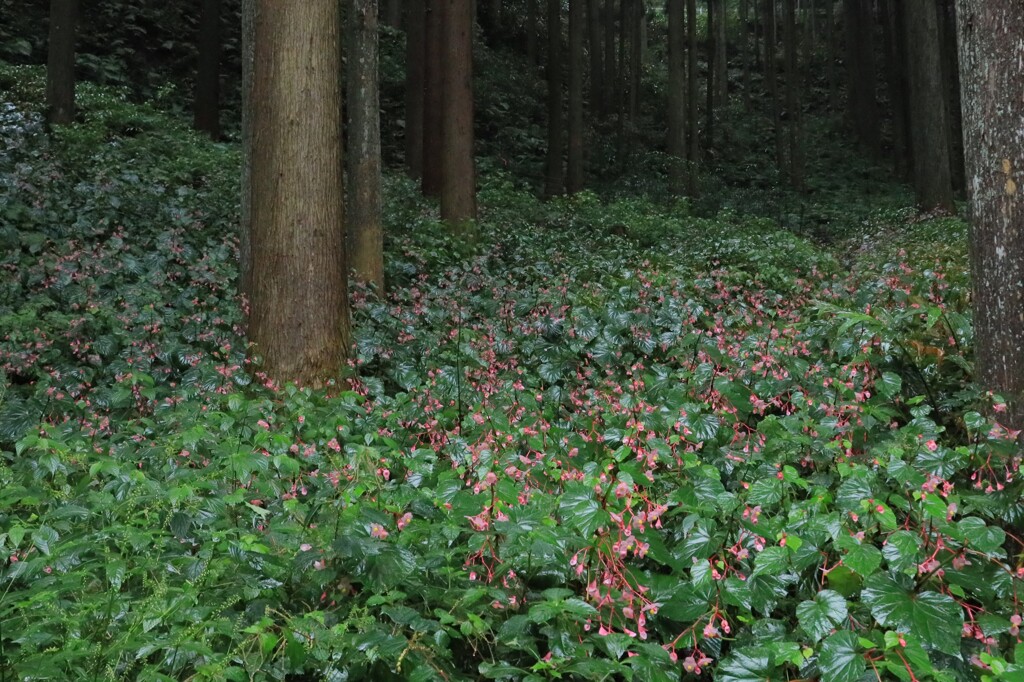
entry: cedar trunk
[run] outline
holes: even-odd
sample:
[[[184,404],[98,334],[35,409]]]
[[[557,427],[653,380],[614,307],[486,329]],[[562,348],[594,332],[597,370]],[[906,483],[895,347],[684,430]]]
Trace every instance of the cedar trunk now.
[[[443,63],[442,157],[440,210],[441,216],[451,231],[470,241],[475,241],[475,228],[473,222],[477,216],[475,187],[474,130],[474,111],[472,79],[473,17],[473,0],[444,0],[442,25]]]
[[[873,5],[871,0],[845,0],[845,23],[847,47],[848,113],[858,140],[865,151],[875,158],[880,156],[881,147],[879,115],[877,102],[873,40],[874,36]]]
[[[252,86],[251,129],[251,198],[252,272],[249,331],[254,353],[263,359],[262,368],[273,380],[321,387],[342,372],[350,341],[345,264],[342,187],[339,4],[334,0],[308,0],[298,3],[256,0]]]
[[[48,51],[46,95],[47,99],[47,124],[70,124],[75,118],[75,49],[78,8],[78,0],[51,0]]]
[[[697,37],[696,29],[697,23],[696,0],[687,0],[686,6],[687,12],[686,22],[687,26],[687,80],[688,88],[686,100],[688,109],[687,124],[688,143],[687,152],[688,169],[687,174],[687,192],[689,196],[696,197],[698,192],[697,173],[700,151],[699,147],[697,94],[698,88]]]
[[[575,194],[583,188],[583,81],[584,59],[583,51],[584,25],[584,0],[569,0],[569,85],[568,150],[566,188],[567,194]]]
[[[686,94],[685,29],[685,0],[667,0],[668,42],[668,86],[667,138],[666,145],[668,154],[673,157],[671,176],[673,186],[676,191],[684,191],[686,175],[686,108]]]
[[[381,159],[378,75],[378,0],[351,0],[348,18],[350,29],[348,45],[349,54],[346,60],[348,111],[349,115],[348,196],[347,216],[350,264],[357,278],[382,290],[384,285],[381,186]]]
[[[422,58],[424,67],[423,110],[423,140],[421,188],[424,195],[432,197],[439,197],[441,193],[442,179],[442,160],[443,140],[442,136],[444,96],[442,82],[444,70],[444,45],[442,39],[442,29],[443,3],[448,0],[425,0],[424,35],[424,50]]]
[[[976,378],[984,388],[1001,394],[1010,402],[1010,411],[1001,421],[1016,429],[1024,428],[1024,144],[1024,84],[1019,67],[1024,61],[1024,5],[1017,0],[958,0],[960,58],[966,174],[971,202],[971,256],[974,292]]]
[[[561,19],[560,0],[547,0],[548,49],[547,70],[547,93],[548,132],[546,164],[545,196],[550,197],[561,194],[564,189],[564,174],[563,157],[564,145],[562,103]]]
[[[414,179],[421,179],[423,175],[424,145],[424,116],[425,14],[425,0],[407,0],[408,6],[406,37],[406,80],[405,103],[405,149],[407,174]]]
[[[590,104],[593,114],[598,118],[603,118],[605,97],[604,92],[605,86],[602,41],[602,34],[600,0],[587,0],[587,22],[590,64]]]
[[[925,210],[938,209],[949,212],[955,212],[953,197],[948,138],[949,130],[946,95],[942,81],[939,24],[934,0],[904,0],[906,4],[906,42],[908,55],[911,133],[913,149],[913,176],[918,205]]]

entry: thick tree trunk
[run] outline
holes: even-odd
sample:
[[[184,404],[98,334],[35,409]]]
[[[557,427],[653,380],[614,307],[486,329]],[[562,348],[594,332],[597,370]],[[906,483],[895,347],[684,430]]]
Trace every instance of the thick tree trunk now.
[[[668,90],[667,135],[666,146],[668,154],[673,157],[671,180],[675,191],[684,192],[686,179],[686,90],[687,86],[685,52],[685,0],[667,0],[668,44]]]
[[[605,82],[604,93],[605,98],[603,107],[605,118],[610,117],[614,110],[617,95],[618,79],[616,55],[616,23],[615,0],[605,0],[604,7],[604,51]]]
[[[1015,429],[1024,429],[1024,143],[1024,84],[1019,65],[1024,62],[1024,5],[1017,0],[958,0],[960,61],[968,187],[971,203],[971,256],[974,291],[976,378],[983,388],[1003,395],[1010,402],[1010,412],[999,420]]]
[[[752,83],[751,74],[754,60],[749,51],[750,45],[750,32],[749,28],[750,16],[750,0],[740,0],[739,8],[741,27],[740,37],[741,43],[741,53],[743,64],[743,98],[744,108],[749,111],[751,108],[751,93]]]
[[[383,18],[386,23],[393,28],[397,29],[401,29],[402,25],[402,0],[387,0]]]
[[[444,71],[444,47],[442,35],[443,0],[425,0],[424,35],[424,55],[422,59],[424,67],[423,132],[423,150],[421,187],[423,195],[431,197],[439,197],[441,193],[442,179],[442,162],[443,140],[442,136],[444,96],[442,80]]]
[[[836,21],[834,3],[830,0],[826,4],[826,38],[828,43],[827,48],[826,75],[829,93],[829,108],[834,111],[839,110],[839,95],[840,91],[836,65],[838,58],[838,38],[836,28]]]
[[[251,179],[252,288],[249,336],[255,354],[262,358],[261,369],[277,381],[320,387],[341,374],[350,342],[346,277],[342,187],[339,4],[334,0],[307,0],[297,3],[257,0],[252,98],[251,121],[252,168]]]
[[[73,122],[75,114],[75,55],[76,29],[78,10],[78,0],[51,0],[48,50],[46,95],[47,99],[47,124],[68,124]]]
[[[380,292],[384,287],[381,179],[380,109],[378,83],[378,31],[377,0],[350,0],[348,19],[350,28],[346,64],[349,123],[348,168],[348,196],[347,217],[350,260],[350,266],[358,278],[377,287]]]
[[[548,143],[546,163],[545,197],[552,197],[563,193],[565,183],[563,159],[564,146],[562,98],[561,16],[561,0],[547,0],[548,51],[547,66],[547,85]]]
[[[785,151],[785,144],[783,135],[781,115],[781,105],[778,89],[778,74],[775,0],[764,0],[762,21],[764,26],[764,61],[766,85],[773,123],[776,167],[782,173],[786,170]]]
[[[715,93],[717,86],[716,80],[717,76],[717,66],[715,61],[717,57],[715,43],[717,30],[714,24],[716,17],[713,8],[713,0],[707,0],[707,25],[705,50],[708,62],[706,87],[705,92],[705,148],[711,150],[714,146],[716,105]]]
[[[962,106],[960,100],[960,92],[957,35],[957,18],[954,0],[939,0],[938,15],[941,38],[942,81],[947,101],[947,119],[949,127],[947,138],[950,144],[950,156],[951,176],[955,195],[966,193],[966,183],[964,171],[964,157],[962,119]]]
[[[686,6],[687,12],[686,22],[687,26],[687,76],[688,90],[686,99],[688,108],[687,125],[688,142],[687,153],[688,168],[687,173],[687,194],[695,198],[698,194],[698,176],[697,169],[700,160],[698,108],[697,104],[698,80],[697,45],[697,23],[696,0],[687,0]]]
[[[584,59],[583,51],[584,33],[584,0],[569,0],[569,85],[568,150],[566,188],[567,194],[574,194],[583,189],[583,143],[584,139],[583,122],[583,93]]]
[[[406,37],[406,78],[405,101],[405,151],[407,173],[414,179],[422,179],[424,162],[424,105],[425,83],[425,0],[407,0],[408,6]]]
[[[476,241],[475,222],[477,216],[476,199],[476,181],[474,147],[474,109],[472,79],[472,57],[473,39],[472,0],[445,0],[442,38],[444,46],[444,56],[442,132],[443,148],[441,206],[441,216],[452,232],[469,241]]]
[[[630,15],[629,26],[630,52],[629,63],[630,67],[629,100],[629,118],[634,127],[639,117],[639,102],[642,68],[642,27],[646,20],[643,4],[643,0],[630,0]]]
[[[949,155],[947,101],[942,80],[939,25],[934,0],[905,0],[908,19],[906,23],[912,130],[914,181],[918,205],[925,210],[937,209],[954,212]]]
[[[195,93],[193,105],[193,116],[194,126],[197,130],[205,132],[213,139],[220,138],[219,109],[219,92],[221,47],[220,42],[220,0],[203,0],[199,24],[198,41],[198,60]]]

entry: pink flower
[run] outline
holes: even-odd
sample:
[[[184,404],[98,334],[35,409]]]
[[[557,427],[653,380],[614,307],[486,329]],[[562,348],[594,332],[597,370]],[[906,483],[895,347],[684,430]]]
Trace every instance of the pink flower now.
[[[381,539],[387,538],[389,534],[385,528],[379,524],[373,523],[371,526],[371,537]]]

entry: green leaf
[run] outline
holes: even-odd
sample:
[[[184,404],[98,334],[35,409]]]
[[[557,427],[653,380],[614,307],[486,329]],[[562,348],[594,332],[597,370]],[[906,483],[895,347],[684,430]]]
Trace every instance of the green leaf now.
[[[769,546],[759,553],[756,557],[753,575],[779,575],[788,571],[790,567],[788,550],[784,547],[776,546]]]
[[[883,372],[881,378],[876,384],[879,394],[886,399],[890,399],[901,391],[902,387],[902,380],[899,375],[889,372]]]
[[[768,647],[742,647],[732,653],[718,666],[714,678],[719,682],[763,682],[776,679],[773,652]]]
[[[867,577],[876,571],[881,564],[882,558],[882,553],[875,547],[871,545],[862,544],[858,544],[851,547],[843,558],[843,564],[863,577]]]
[[[568,487],[559,504],[559,511],[564,521],[576,528],[586,537],[593,535],[597,528],[607,521],[607,513],[601,509],[592,487],[581,483],[577,483]]]
[[[831,682],[858,682],[866,671],[866,666],[863,656],[857,653],[857,635],[851,631],[842,631],[834,634],[823,643],[818,658],[818,664],[822,673],[822,679]]]
[[[888,575],[876,574],[869,582],[863,591],[863,600],[870,608],[873,616],[883,626],[910,632],[917,636],[923,644],[953,656],[959,656],[963,614],[962,609],[951,597],[930,591],[918,593],[905,589]]]
[[[32,541],[36,548],[45,555],[49,556],[51,552],[51,548],[59,539],[58,533],[53,529],[46,526],[42,526],[31,533]]]
[[[846,600],[842,595],[835,591],[826,589],[818,593],[813,600],[807,600],[797,606],[796,612],[800,625],[813,641],[817,642],[842,624],[848,616],[848,610]]]

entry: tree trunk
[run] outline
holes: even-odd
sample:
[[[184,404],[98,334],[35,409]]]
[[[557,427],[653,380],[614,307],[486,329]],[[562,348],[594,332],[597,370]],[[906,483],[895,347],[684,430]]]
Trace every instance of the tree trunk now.
[[[1020,144],[1024,129],[1024,82],[1019,71],[1024,59],[1024,5],[1017,0],[958,0],[961,83],[961,100],[964,105],[964,143],[971,208],[971,256],[974,291],[976,378],[983,388],[1000,394],[1009,401],[1009,414],[999,420],[1016,430],[1024,428],[1024,249],[1024,145]]]
[[[774,133],[776,166],[780,173],[785,171],[786,166],[785,155],[785,146],[782,127],[781,112],[781,106],[778,89],[777,59],[776,50],[777,46],[775,0],[764,0],[763,7],[764,45],[765,54],[764,59],[766,85],[771,111]]]
[[[802,116],[800,92],[802,80],[799,66],[795,0],[784,0],[784,33],[786,68],[786,95],[788,146],[788,165],[790,185],[798,192],[804,191],[804,159],[802,143]]]
[[[605,97],[604,92],[604,71],[602,42],[602,32],[600,12],[600,0],[587,0],[587,20],[590,66],[590,102],[593,113],[598,118],[603,118]]]
[[[334,0],[307,0],[297,3],[257,0],[252,90],[251,135],[252,172],[251,176],[252,292],[248,334],[255,354],[262,358],[260,369],[277,381],[317,387],[340,375],[350,344],[342,190],[339,4]]]
[[[699,131],[697,99],[698,86],[697,35],[696,31],[697,23],[696,0],[687,0],[687,63],[688,69],[687,77],[688,89],[686,100],[688,108],[687,127],[688,138],[687,159],[688,163],[687,178],[687,194],[691,197],[696,197],[698,193],[698,175],[697,171],[700,153],[699,142]]]
[[[687,87],[685,53],[685,0],[667,0],[668,44],[668,90],[667,135],[666,146],[668,154],[674,158],[671,170],[671,181],[676,192],[684,192],[686,177],[686,91]]]
[[[897,4],[898,0],[881,0],[880,11],[882,23],[888,97],[891,104],[894,172],[898,178],[905,180],[910,178],[910,167],[907,136],[908,126],[907,101],[904,66],[906,60],[901,53],[901,48],[905,48],[905,42],[902,38],[903,24],[899,19],[899,13],[903,11],[903,7]]]
[[[715,43],[717,30],[714,24],[716,17],[713,8],[713,0],[707,0],[707,23],[705,51],[708,63],[705,93],[705,149],[712,149],[714,145],[716,102],[715,98],[717,70],[715,61],[717,57]]]
[[[834,4],[833,0],[827,0],[826,5],[826,38],[828,43],[827,48],[826,75],[829,93],[829,108],[834,111],[839,109],[839,85],[836,66],[838,55],[836,23]]]
[[[565,184],[563,160],[564,143],[563,134],[562,91],[561,22],[561,0],[547,0],[548,51],[547,68],[547,83],[548,143],[546,163],[545,197],[552,197],[563,193]]]
[[[947,138],[950,143],[950,158],[951,176],[955,195],[966,193],[966,183],[964,171],[964,157],[962,119],[962,107],[960,99],[959,67],[957,49],[957,20],[955,0],[939,0],[938,13],[941,39],[942,82],[944,86],[947,103],[946,107],[949,132]]]
[[[402,0],[387,0],[385,10],[384,21],[391,27],[397,29],[401,29],[402,25]]]
[[[749,51],[750,45],[750,36],[749,23],[750,19],[749,4],[750,0],[740,0],[739,8],[741,27],[740,35],[741,43],[741,52],[743,64],[743,98],[744,108],[749,111],[751,108],[751,96],[752,80],[751,76],[753,59]]]
[[[350,28],[346,65],[349,122],[348,169],[348,200],[347,213],[350,265],[357,278],[375,286],[381,292],[384,286],[381,181],[380,108],[378,84],[378,31],[377,0],[350,0],[348,19]]]
[[[952,191],[948,138],[949,128],[946,107],[947,100],[942,81],[939,26],[934,0],[904,0],[908,18],[906,22],[912,130],[914,182],[918,205],[925,210],[938,209],[955,213]]]
[[[713,78],[714,86],[714,101],[716,110],[719,111],[727,104],[728,84],[727,23],[726,0],[711,0],[711,26],[714,32],[714,52],[713,61],[715,73]]]
[[[423,163],[421,183],[422,193],[430,197],[439,197],[441,193],[442,179],[442,160],[443,140],[442,136],[444,96],[442,79],[444,71],[444,45],[442,41],[442,28],[443,2],[448,0],[425,0],[424,27],[424,55],[422,59],[424,67],[423,136]]]
[[[526,0],[527,8],[525,30],[527,60],[531,66],[535,66],[539,63],[538,54],[538,11],[537,4],[538,0]]]
[[[473,39],[472,0],[444,0],[443,30],[444,58],[442,132],[443,148],[441,205],[441,216],[453,233],[470,242],[475,241],[476,235],[474,222],[477,216],[474,144],[474,109],[472,79],[472,59]]]
[[[73,122],[75,114],[75,55],[76,27],[78,16],[78,0],[51,0],[48,51],[46,95],[47,99],[47,123],[61,125]]]
[[[425,141],[424,126],[425,64],[426,60],[425,35],[425,0],[407,0],[408,4],[406,46],[405,130],[405,151],[407,173],[414,179],[423,179]]]
[[[849,112],[855,134],[863,149],[874,158],[879,158],[881,149],[880,125],[877,105],[873,40],[874,29],[872,0],[845,0]]]
[[[584,0],[569,0],[569,85],[568,150],[566,188],[567,194],[574,194],[583,189],[583,167],[583,92],[584,58],[583,51],[584,29]]]
[[[630,0],[630,18],[629,23],[630,53],[629,62],[630,66],[629,103],[629,118],[634,127],[639,117],[639,102],[642,68],[642,26],[646,20],[643,5],[643,0]]]
[[[193,109],[194,129],[207,133],[212,139],[220,138],[219,110],[219,85],[220,75],[219,71],[221,51],[220,38],[220,0],[203,0],[199,23],[198,42],[198,64]]]
[[[605,98],[603,107],[605,118],[610,117],[615,107],[617,92],[618,80],[616,54],[615,0],[605,0],[604,9],[604,44],[605,90],[604,94]]]

